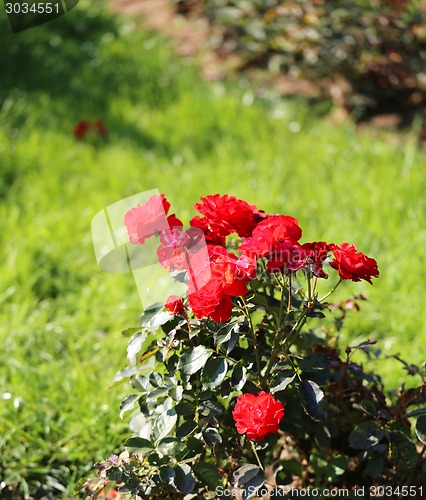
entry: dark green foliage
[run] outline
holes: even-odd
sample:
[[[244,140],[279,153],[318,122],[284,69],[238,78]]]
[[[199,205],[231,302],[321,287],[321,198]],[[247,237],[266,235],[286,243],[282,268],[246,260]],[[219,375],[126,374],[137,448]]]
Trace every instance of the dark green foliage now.
[[[344,104],[358,119],[371,112],[401,111],[409,120],[420,108],[424,110],[426,105],[426,87],[424,70],[426,65],[426,12],[420,0],[395,1],[391,0],[375,0],[368,2],[361,0],[293,0],[284,2],[277,0],[218,0],[196,1],[176,0],[178,10],[188,16],[194,15],[206,17],[211,25],[212,45],[223,58],[236,53],[240,59],[239,69],[253,75],[253,70],[266,70],[273,79],[279,74],[285,75],[293,85],[294,93],[298,93],[300,88],[296,83],[300,80],[308,81],[317,89],[312,93],[330,97]]]

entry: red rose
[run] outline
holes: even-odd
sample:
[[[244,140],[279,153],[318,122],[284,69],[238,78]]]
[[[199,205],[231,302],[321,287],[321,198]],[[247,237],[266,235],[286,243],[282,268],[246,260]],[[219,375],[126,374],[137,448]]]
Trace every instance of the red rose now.
[[[205,240],[208,244],[225,246],[225,237],[218,234],[214,232],[210,226],[207,218],[198,216],[194,216],[190,222],[190,226],[202,230],[205,236]]]
[[[304,254],[305,264],[305,268],[309,269],[312,274],[317,277],[322,278],[328,278],[328,275],[324,271],[322,267],[323,263],[327,259],[329,251],[329,247],[327,243],[321,241],[319,242],[306,243],[302,245],[302,250]]]
[[[304,254],[302,248],[298,243],[294,243],[290,240],[286,240],[275,245],[270,253],[267,257],[267,269],[269,273],[278,272],[285,274],[297,271],[305,266]]]
[[[157,256],[159,261],[162,266],[170,271],[179,270],[184,270],[188,268],[189,262],[188,251],[187,247],[191,239],[187,233],[181,231],[181,229],[175,227],[168,231],[162,231],[160,234],[160,239],[161,243],[157,251]]]
[[[379,272],[377,262],[373,259],[360,252],[357,252],[356,246],[347,243],[343,243],[339,245],[330,244],[329,247],[332,251],[334,258],[330,265],[338,271],[342,279],[349,279],[356,282],[362,279],[372,284],[371,277],[379,277]]]
[[[79,139],[85,137],[85,136],[88,132],[90,128],[90,123],[86,120],[82,120],[76,124],[73,130],[73,136]]]
[[[235,407],[232,413],[235,421],[237,430],[239,434],[246,434],[249,439],[256,441],[263,441],[266,435],[274,434],[278,432],[280,422],[284,416],[284,406],[270,394],[262,391],[256,396],[252,394],[244,394],[238,397]]]
[[[231,296],[242,296],[246,295],[248,291],[246,282],[253,278],[256,272],[256,264],[254,260],[246,257],[238,258],[219,245],[208,245],[207,247],[210,260],[211,277],[208,283],[200,289],[196,290],[191,286],[189,288],[189,304],[197,318],[208,317],[217,322],[224,322],[228,320],[232,313],[233,304]]]
[[[175,295],[171,295],[167,300],[165,304],[165,308],[170,312],[173,314],[178,315],[183,312],[185,308],[183,302],[180,297],[179,297]]]
[[[138,205],[130,210],[125,215],[125,223],[129,236],[130,242],[134,244],[143,244],[146,239],[160,231],[165,230],[169,230],[169,224],[166,215],[170,208],[170,204],[166,199],[164,195],[152,195],[147,202],[142,205]]]
[[[202,203],[196,204],[194,208],[204,215],[206,220],[201,223],[199,217],[192,220],[191,225],[199,224],[203,223],[207,225],[212,233],[224,237],[235,232],[241,237],[249,237],[259,221],[266,217],[263,213],[258,211],[255,205],[249,205],[248,203],[233,196],[223,195],[216,194],[201,198]]]
[[[265,257],[269,254],[274,251],[276,245],[281,242],[290,241],[296,244],[302,235],[302,231],[298,224],[298,220],[290,216],[275,215],[268,217],[257,225],[253,232],[251,237],[244,239],[239,249],[243,254],[253,257]]]
[[[189,304],[193,312],[197,318],[209,317],[217,322],[224,322],[228,320],[232,313],[233,304],[230,296],[224,294],[222,282],[212,278],[205,286],[194,292],[189,294],[188,297]]]

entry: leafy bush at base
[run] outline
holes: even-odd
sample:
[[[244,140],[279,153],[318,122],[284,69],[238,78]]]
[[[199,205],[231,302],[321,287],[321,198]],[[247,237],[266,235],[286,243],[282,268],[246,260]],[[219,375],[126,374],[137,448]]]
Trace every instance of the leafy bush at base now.
[[[150,237],[158,238],[158,265],[170,271],[170,283],[176,280],[187,285],[187,299],[172,295],[163,303],[147,308],[141,316],[141,328],[129,328],[122,333],[130,338],[127,354],[130,365],[116,374],[116,381],[129,380],[132,391],[121,403],[120,416],[132,411],[131,429],[135,435],[124,443],[125,451],[96,465],[98,476],[85,484],[86,492],[93,500],[110,483],[116,484],[120,493],[128,493],[133,499],[154,498],[213,498],[218,488],[241,489],[243,500],[268,487],[286,486],[297,480],[299,487],[338,487],[422,485],[421,479],[426,472],[426,387],[424,375],[418,366],[404,364],[409,374],[419,379],[416,387],[406,390],[403,386],[394,393],[385,390],[378,374],[365,371],[355,356],[361,353],[378,358],[374,339],[341,350],[337,339],[348,310],[358,310],[362,295],[335,305],[327,300],[343,280],[370,282],[380,274],[375,260],[358,251],[355,245],[314,242],[301,244],[302,230],[292,216],[270,215],[232,196],[210,195],[194,206],[204,217],[194,216],[185,230],[174,214],[167,216],[170,205],[163,195],[153,195],[148,201],[129,210],[123,220],[136,253]],[[326,293],[318,291],[331,274]],[[321,322],[332,309],[332,321]]]

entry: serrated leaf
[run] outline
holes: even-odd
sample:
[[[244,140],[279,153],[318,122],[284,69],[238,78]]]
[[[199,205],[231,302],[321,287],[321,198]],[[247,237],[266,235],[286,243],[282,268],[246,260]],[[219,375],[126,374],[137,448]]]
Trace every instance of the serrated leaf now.
[[[221,475],[216,467],[211,464],[203,462],[197,462],[193,464],[192,468],[196,476],[203,486],[207,486],[209,490],[214,491],[220,484],[221,479]]]
[[[317,420],[323,420],[327,417],[327,413],[325,411],[322,406],[322,402],[324,395],[323,391],[320,388],[315,382],[308,380],[303,380],[300,385],[299,394],[302,405],[306,413],[314,419]]]
[[[129,411],[131,411],[134,407],[136,402],[140,396],[137,394],[133,394],[128,396],[121,402],[120,407],[120,418],[122,419],[124,414]]]
[[[417,421],[416,424],[415,430],[418,438],[425,446],[426,444],[426,416],[420,416]]]
[[[261,469],[257,466],[252,464],[248,464],[241,467],[233,474],[233,484],[237,486],[243,486],[256,476]]]
[[[127,357],[129,362],[132,366],[136,365],[136,355],[140,352],[143,343],[146,339],[148,334],[145,332],[139,332],[133,336],[128,345],[127,350]]]
[[[168,437],[168,435],[175,425],[177,420],[177,415],[175,409],[171,408],[164,413],[159,416],[155,422],[152,433],[153,439],[157,443],[166,437]]]
[[[187,375],[191,375],[195,373],[201,369],[206,363],[210,356],[212,355],[213,351],[202,346],[198,346],[185,352],[181,357],[178,364],[177,369],[183,373]]]
[[[140,454],[145,456],[148,455],[154,451],[154,447],[152,443],[148,440],[143,438],[137,437],[132,437],[125,441],[124,445],[126,450],[130,454]]]
[[[380,428],[376,422],[372,421],[367,421],[369,422],[364,422],[353,429],[353,430],[349,436],[349,444],[352,448],[360,450],[366,450],[375,445],[382,439],[384,435],[384,431]]]
[[[220,386],[226,375],[228,366],[226,359],[222,358],[216,358],[208,360],[203,370],[202,376],[203,384],[203,389],[214,389]]]

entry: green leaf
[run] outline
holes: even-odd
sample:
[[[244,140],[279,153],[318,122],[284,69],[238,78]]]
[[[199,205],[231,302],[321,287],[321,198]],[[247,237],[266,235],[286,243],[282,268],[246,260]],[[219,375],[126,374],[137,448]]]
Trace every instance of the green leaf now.
[[[213,351],[202,346],[198,346],[185,352],[181,357],[178,364],[177,369],[183,373],[187,375],[191,375],[195,373],[201,369],[206,363],[210,356],[212,355]]]
[[[182,386],[175,386],[177,387],[173,387],[169,390],[169,394],[172,399],[177,402],[181,401],[183,394],[183,392],[184,390]]]
[[[368,460],[366,468],[366,472],[372,479],[376,479],[377,478],[382,474],[384,465],[384,457],[385,456],[381,455],[380,456],[372,458]]]
[[[390,454],[391,460],[396,466],[402,470],[410,470],[417,464],[419,455],[417,451],[416,446],[403,432],[397,431],[390,432]]]
[[[426,444],[426,416],[420,416],[417,421],[416,424],[415,430],[418,438],[425,446]]]
[[[160,477],[164,484],[173,484],[174,482],[175,476],[175,472],[172,466],[168,465],[167,465],[160,468]]]
[[[256,476],[246,483],[245,483],[243,491],[242,498],[244,500],[246,500],[254,496],[257,496],[257,494],[259,490],[263,485],[266,479],[262,476]]]
[[[174,427],[176,423],[177,419],[177,415],[175,409],[171,408],[164,413],[159,416],[155,422],[152,432],[153,439],[157,443],[166,437],[168,437],[168,435]]]
[[[139,369],[135,367],[126,367],[116,373],[113,380],[113,384],[116,385],[131,377],[133,375],[137,374],[139,371]]]
[[[160,387],[156,389],[155,389],[149,393],[146,397],[146,402],[150,402],[157,401],[161,398],[166,396],[168,394],[169,388],[167,387]]]
[[[327,417],[327,413],[323,408],[322,399],[323,401],[324,394],[320,387],[314,382],[309,380],[305,380],[301,382],[299,392],[300,399],[305,412],[315,420],[323,420]]]
[[[136,365],[136,355],[140,352],[143,343],[146,339],[148,334],[147,332],[139,332],[133,336],[128,345],[127,350],[127,357],[131,365],[134,366]]]
[[[198,426],[197,422],[191,421],[187,421],[180,425],[176,431],[176,435],[178,439],[182,439],[186,437],[192,433]]]
[[[244,366],[236,365],[233,370],[232,376],[231,379],[231,383],[234,388],[239,391],[243,388],[247,380],[246,374],[247,370]]]
[[[288,385],[293,381],[296,375],[294,371],[283,371],[278,373],[273,379],[270,388],[270,393],[273,394],[285,390]]]
[[[144,311],[140,317],[140,322],[142,327],[147,330],[154,333],[157,329],[161,326],[171,320],[174,317],[167,311],[163,311],[163,307],[161,306],[152,310],[151,308]]]
[[[133,394],[128,396],[121,402],[120,407],[120,418],[122,419],[124,414],[129,411],[130,411],[134,408],[135,404],[139,397],[139,394]]]
[[[202,376],[203,382],[203,389],[214,389],[220,386],[226,375],[228,366],[226,359],[222,358],[215,358],[209,360],[205,366],[203,370]]]
[[[154,451],[154,447],[152,443],[148,440],[143,438],[137,437],[132,437],[125,441],[124,445],[126,450],[130,454],[139,454],[144,456],[148,455]]]
[[[174,407],[178,415],[184,416],[193,415],[195,414],[195,407],[190,403],[183,401]]]
[[[203,436],[206,443],[209,447],[213,448],[214,445],[223,443],[222,442],[222,438],[217,429],[216,429],[212,427],[205,429],[203,432]]]
[[[195,480],[192,474],[191,467],[186,464],[181,464],[174,468],[175,474],[174,484],[181,493],[186,494],[191,493],[195,485]]]
[[[241,467],[233,474],[233,483],[239,486],[243,486],[256,476],[261,469],[257,466],[252,464],[248,464]]]
[[[164,455],[175,455],[184,449],[184,444],[175,438],[169,437],[164,439],[163,439],[157,444],[156,448],[158,452]]]
[[[122,331],[121,334],[126,338],[131,336],[138,332],[141,332],[141,328],[139,327],[131,327]]]
[[[211,491],[215,491],[221,480],[221,475],[216,467],[209,463],[201,462],[197,462],[193,464],[192,468],[195,474],[199,481]]]
[[[130,383],[133,389],[143,393],[148,391],[151,387],[151,385],[148,378],[142,375],[135,375],[130,378]]]
[[[421,415],[426,415],[426,407],[424,407],[412,411],[403,415],[403,418],[408,418]]]
[[[384,435],[384,432],[375,421],[369,421],[368,422],[364,422],[356,427],[349,436],[349,444],[352,448],[360,450],[366,450],[380,442]]]
[[[149,380],[152,386],[157,388],[163,385],[163,380],[161,375],[157,372],[152,372],[149,377]]]

